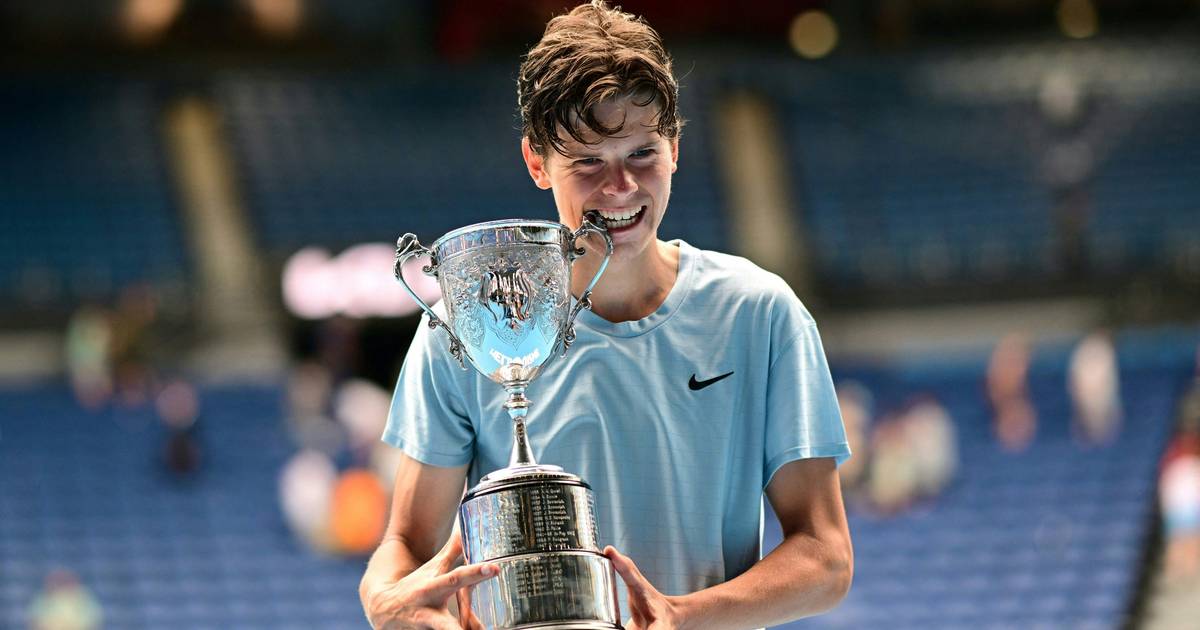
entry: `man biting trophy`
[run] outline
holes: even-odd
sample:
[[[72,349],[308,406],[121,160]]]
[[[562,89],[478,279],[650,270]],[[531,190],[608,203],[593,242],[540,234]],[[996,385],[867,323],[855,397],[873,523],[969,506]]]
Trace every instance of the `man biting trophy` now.
[[[811,316],[785,282],[744,259],[657,238],[667,207],[683,124],[677,109],[678,85],[660,37],[645,22],[597,0],[552,20],[522,63],[518,83],[524,162],[535,185],[552,191],[559,221],[499,221],[455,230],[426,250],[413,239],[399,243],[399,258],[427,254],[443,288],[443,302],[428,312],[404,362],[383,440],[402,450],[388,529],[360,584],[360,597],[373,628],[757,628],[820,613],[836,605],[849,589],[854,560],[836,469],[849,452],[820,338]],[[763,493],[780,519],[785,540],[766,556],[760,556]],[[610,565],[625,586],[611,579]]]

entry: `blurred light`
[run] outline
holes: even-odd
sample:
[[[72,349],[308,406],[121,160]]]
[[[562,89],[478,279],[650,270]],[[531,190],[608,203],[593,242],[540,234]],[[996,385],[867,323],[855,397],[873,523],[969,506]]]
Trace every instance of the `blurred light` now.
[[[830,53],[836,46],[838,41],[838,29],[831,16],[823,11],[813,10],[801,13],[794,18],[789,29],[789,40],[796,53],[808,59],[815,59],[823,57]]]
[[[357,317],[398,317],[416,313],[420,308],[392,276],[395,248],[386,244],[362,244],[350,248],[337,257],[332,257],[328,251],[315,247],[305,248],[295,253],[285,264],[281,281],[284,305],[293,314],[304,319],[322,319],[341,314]],[[411,260],[404,268],[404,277],[423,300],[431,305],[440,299],[440,289],[436,280],[422,272],[423,260]]]
[[[1096,9],[1091,0],[1062,0],[1059,4],[1057,10],[1057,17],[1060,30],[1069,37],[1080,39],[1094,36],[1098,30],[1098,17]]]
[[[123,29],[129,38],[137,43],[144,44],[152,42],[160,38],[180,14],[183,7],[183,0],[126,0],[121,18]]]
[[[378,441],[385,428],[391,404],[391,394],[372,382],[361,379],[349,379],[339,390],[334,401],[334,416],[345,427],[352,445],[356,447],[369,447]]]
[[[1065,71],[1052,71],[1044,76],[1039,89],[1038,98],[1039,105],[1044,115],[1049,119],[1059,124],[1071,124],[1077,121],[1082,111],[1082,95],[1079,83],[1071,74]]]
[[[329,317],[338,311],[331,304],[330,293],[336,290],[336,285],[329,272],[329,253],[325,250],[317,248],[305,248],[294,254],[286,263],[283,270],[282,287],[284,304],[291,313],[302,318],[317,319]]]
[[[331,501],[337,479],[337,470],[332,460],[325,454],[312,450],[302,450],[294,455],[284,466],[279,477],[279,500],[285,521],[296,534],[319,546],[328,536]]]
[[[334,486],[330,508],[330,527],[333,540],[340,551],[357,554],[371,553],[379,543],[386,527],[388,511],[388,498],[382,485],[371,471],[363,469],[353,469],[343,473]]]
[[[181,430],[186,429],[195,423],[199,413],[199,404],[197,395],[194,388],[184,381],[173,381],[161,390],[155,402],[156,409],[161,419],[168,427]]]
[[[264,32],[269,35],[282,38],[294,35],[299,29],[303,20],[304,7],[302,0],[245,0],[252,15],[258,27]]]

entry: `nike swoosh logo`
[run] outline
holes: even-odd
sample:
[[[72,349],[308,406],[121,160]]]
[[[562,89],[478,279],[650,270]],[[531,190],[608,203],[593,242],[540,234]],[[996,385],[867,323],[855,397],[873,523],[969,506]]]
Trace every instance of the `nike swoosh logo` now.
[[[732,375],[735,372],[731,372],[709,379],[701,381],[698,381],[694,372],[688,383],[690,389],[694,391],[698,391]]]

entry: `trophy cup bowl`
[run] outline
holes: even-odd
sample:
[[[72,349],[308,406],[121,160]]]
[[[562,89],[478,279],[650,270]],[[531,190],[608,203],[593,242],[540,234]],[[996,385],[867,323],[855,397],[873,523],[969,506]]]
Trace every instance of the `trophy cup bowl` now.
[[[484,627],[501,629],[530,628],[606,629],[621,628],[614,568],[598,547],[592,490],[583,480],[557,466],[538,465],[529,446],[525,426],[530,401],[525,396],[526,387],[554,357],[564,355],[575,338],[574,321],[581,309],[590,307],[590,294],[612,255],[612,245],[598,213],[589,212],[576,232],[554,221],[506,220],[470,225],[448,233],[426,248],[410,233],[398,239],[394,274],[429,317],[430,328],[443,327],[450,340],[449,351],[464,369],[468,363],[508,392],[504,406],[513,423],[514,443],[508,467],[488,474],[464,495],[458,515],[466,562],[492,562],[501,569],[496,577],[470,588],[470,610]],[[413,292],[400,272],[407,259],[424,255],[431,257],[423,271],[438,278],[447,317],[443,320]],[[606,245],[605,257],[581,297],[571,305],[571,264],[586,252],[577,242],[588,234],[600,234]]]

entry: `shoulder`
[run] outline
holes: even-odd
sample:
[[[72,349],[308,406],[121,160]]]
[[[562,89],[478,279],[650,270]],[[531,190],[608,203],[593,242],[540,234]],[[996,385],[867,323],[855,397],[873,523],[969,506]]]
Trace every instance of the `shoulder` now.
[[[751,309],[758,317],[769,317],[771,321],[785,324],[791,327],[811,325],[815,323],[812,316],[791,287],[778,275],[762,268],[747,258],[715,251],[692,248],[691,252],[695,257],[693,291],[698,293],[706,300],[716,300],[726,302],[728,306]]]
[[[431,326],[429,313],[424,313],[421,318],[406,356],[406,361],[418,361],[428,369],[436,373],[436,378],[450,380],[459,384],[460,389],[471,384],[474,370],[463,370],[451,353],[451,339],[442,325]],[[448,323],[445,307],[440,300],[431,308],[442,323]]]

